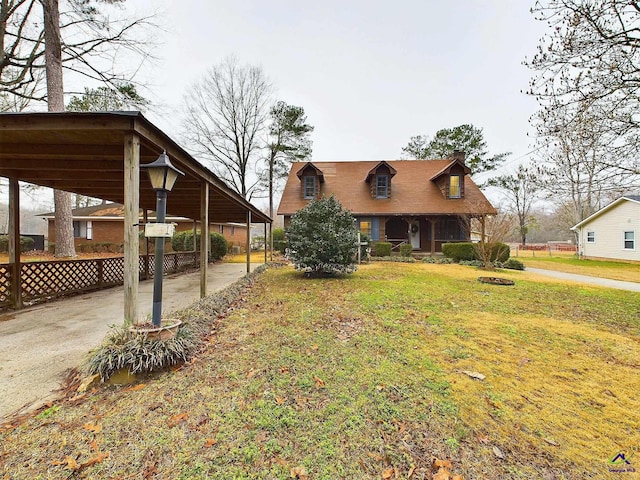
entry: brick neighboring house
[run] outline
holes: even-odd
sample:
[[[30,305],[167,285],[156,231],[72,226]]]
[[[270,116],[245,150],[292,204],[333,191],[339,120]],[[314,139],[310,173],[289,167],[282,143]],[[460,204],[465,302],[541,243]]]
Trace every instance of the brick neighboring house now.
[[[285,228],[289,225],[291,216],[306,205],[310,200],[334,195],[356,218],[359,230],[370,236],[372,241],[388,241],[397,246],[402,243],[410,243],[415,251],[432,253],[441,252],[443,243],[463,241],[470,241],[471,219],[498,213],[470,177],[470,170],[464,163],[464,152],[455,152],[452,158],[439,160],[350,161],[346,162],[297,162],[292,165],[277,213],[284,216]]]
[[[110,203],[87,207],[73,209],[74,242],[76,246],[92,242],[122,244],[124,240],[124,206],[116,203]],[[231,223],[210,223],[210,231],[222,234],[229,243],[246,247],[246,225]],[[166,223],[176,223],[176,231],[193,231],[193,221],[183,217],[174,217],[167,214]],[[53,212],[39,215],[47,220],[48,243],[55,243],[55,217]],[[151,223],[155,221],[155,212],[150,212],[147,219]],[[143,221],[143,213],[140,209],[140,230],[144,230]],[[200,222],[196,222],[199,230]]]

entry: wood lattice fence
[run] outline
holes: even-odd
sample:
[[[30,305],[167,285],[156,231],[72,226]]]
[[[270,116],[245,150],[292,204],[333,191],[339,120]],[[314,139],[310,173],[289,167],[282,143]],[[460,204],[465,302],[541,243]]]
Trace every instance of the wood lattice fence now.
[[[21,294],[22,302],[28,305],[58,297],[76,293],[102,289],[124,284],[124,257],[119,257],[110,258],[81,260],[67,260],[21,263],[20,276],[22,289]],[[189,269],[198,267],[200,263],[200,252],[176,252],[164,254],[163,262],[164,274],[175,273]],[[0,264],[0,310],[14,307],[13,296],[13,287],[16,278],[14,264]],[[152,278],[154,274],[154,254],[139,256],[139,278],[143,280]]]

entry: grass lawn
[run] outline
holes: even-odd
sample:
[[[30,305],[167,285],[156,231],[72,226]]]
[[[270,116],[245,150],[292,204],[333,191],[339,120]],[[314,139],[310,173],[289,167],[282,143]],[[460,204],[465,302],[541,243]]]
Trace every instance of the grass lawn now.
[[[246,263],[246,253],[233,255],[229,254],[224,257],[223,261],[227,263]],[[265,263],[265,254],[264,250],[260,251],[252,251],[250,254],[250,263]],[[267,252],[267,260],[269,260],[269,252]],[[279,252],[277,255],[280,256]],[[276,256],[274,253],[274,257]]]
[[[355,274],[341,279],[306,279],[289,267],[268,269],[227,316],[214,320],[208,349],[184,368],[147,378],[132,387],[107,387],[74,402],[63,401],[20,424],[0,427],[0,473],[9,478],[138,478],[303,479],[432,479],[432,457],[453,461],[452,472],[467,479],[600,479],[633,477],[608,470],[622,467],[608,463],[614,455],[640,447],[640,398],[637,379],[640,366],[640,294],[537,279],[525,272],[510,271],[499,274],[517,281],[511,288],[477,283],[478,269],[453,265],[375,263],[361,267]]]
[[[640,263],[629,263],[599,260],[579,259],[572,253],[562,253],[554,252],[552,257],[545,252],[519,251],[516,259],[522,261],[528,267],[545,269],[618,280],[636,282],[640,282]]]

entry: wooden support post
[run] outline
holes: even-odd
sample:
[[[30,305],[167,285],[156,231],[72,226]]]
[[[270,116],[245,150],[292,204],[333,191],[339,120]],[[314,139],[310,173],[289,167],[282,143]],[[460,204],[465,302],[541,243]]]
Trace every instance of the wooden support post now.
[[[265,222],[264,225],[264,250],[265,248],[264,255],[264,262],[267,263],[267,250],[268,246],[267,227],[267,222]]]
[[[250,262],[251,248],[250,241],[251,237],[250,233],[251,223],[251,212],[249,209],[247,212],[247,223],[246,246],[246,271],[248,275],[250,272]]]
[[[430,255],[432,256],[435,254],[436,246],[435,232],[436,228],[436,220],[429,218],[430,227],[431,231],[431,236]]]
[[[139,176],[140,150],[140,140],[138,135],[134,133],[127,133],[124,137],[124,319],[127,324],[137,323],[138,319],[139,256],[139,196],[140,180]],[[162,272],[154,272],[155,275],[162,275]]]
[[[193,251],[196,252],[198,251],[198,247],[196,239],[197,239],[197,220],[194,219],[193,222],[192,230],[193,234]],[[202,242],[202,237],[201,240]]]
[[[9,253],[9,264],[13,264],[13,274],[11,278],[11,288],[12,304],[15,309],[19,309],[23,307],[22,300],[21,275],[21,267],[20,256],[21,252],[20,235],[20,195],[18,179],[13,177],[9,179],[9,226],[8,224],[9,243],[8,247]]]
[[[150,242],[149,237],[145,237],[145,244],[144,267],[144,279],[146,280],[150,278],[149,259],[150,255],[149,254],[149,248]],[[149,222],[148,215],[148,210],[144,208],[143,215],[143,222],[145,226]]]
[[[201,225],[201,238],[200,261],[200,298],[204,298],[207,293],[208,256],[209,256],[210,243],[209,236],[209,184],[206,182],[201,185],[201,198],[200,213],[201,217],[200,221]]]

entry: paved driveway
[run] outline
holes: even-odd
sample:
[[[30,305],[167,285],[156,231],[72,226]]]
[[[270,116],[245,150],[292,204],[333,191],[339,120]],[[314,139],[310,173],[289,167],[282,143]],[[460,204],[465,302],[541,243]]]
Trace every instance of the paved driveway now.
[[[53,390],[59,387],[67,370],[81,364],[89,351],[102,341],[110,325],[123,323],[124,297],[122,286],[35,306],[24,310],[0,315],[0,418],[23,409],[34,408],[55,397]],[[163,310],[168,312],[186,307],[199,299],[200,272],[165,277],[163,288]],[[246,264],[219,263],[210,266],[208,273],[208,293],[216,292],[246,275]],[[153,280],[139,283],[139,314],[142,319],[151,313]],[[259,264],[251,264],[252,270]]]
[[[525,271],[560,279],[567,280],[601,286],[611,288],[631,291],[640,292],[640,283],[616,280],[563,272],[527,267]]]

